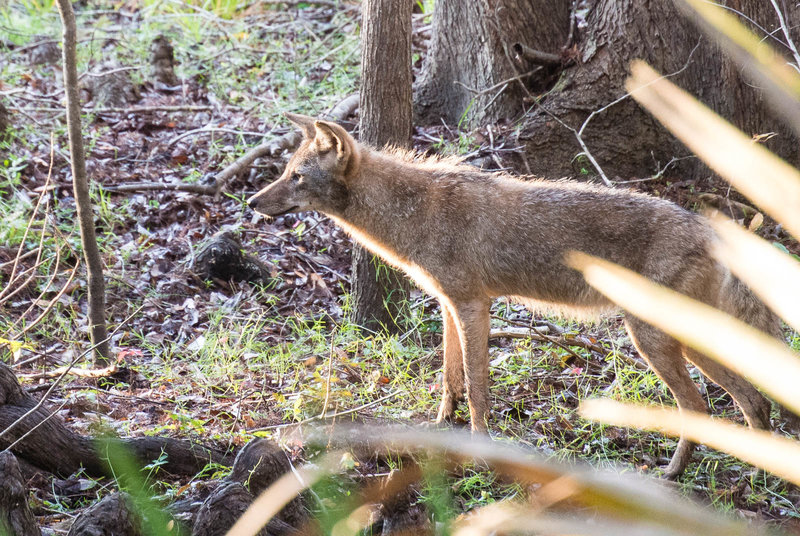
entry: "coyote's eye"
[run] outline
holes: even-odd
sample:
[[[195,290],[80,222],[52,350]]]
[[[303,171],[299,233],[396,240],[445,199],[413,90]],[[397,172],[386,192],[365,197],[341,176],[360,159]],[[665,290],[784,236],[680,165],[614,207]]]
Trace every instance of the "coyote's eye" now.
[[[301,183],[303,178],[302,176],[297,173],[293,173],[291,177],[291,180],[296,183]]]

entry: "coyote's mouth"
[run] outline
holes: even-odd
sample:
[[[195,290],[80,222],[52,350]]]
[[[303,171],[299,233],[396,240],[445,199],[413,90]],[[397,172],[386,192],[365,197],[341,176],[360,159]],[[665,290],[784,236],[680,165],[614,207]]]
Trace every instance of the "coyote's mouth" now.
[[[283,211],[276,213],[271,213],[267,215],[270,217],[275,218],[289,213],[293,211],[299,207],[299,205],[295,205]]]

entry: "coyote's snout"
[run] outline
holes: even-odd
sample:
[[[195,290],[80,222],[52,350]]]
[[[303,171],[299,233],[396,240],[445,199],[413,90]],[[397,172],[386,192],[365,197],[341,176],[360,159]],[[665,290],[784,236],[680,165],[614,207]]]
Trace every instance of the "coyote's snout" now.
[[[273,217],[287,213],[314,210],[330,214],[343,209],[347,194],[347,179],[358,167],[359,155],[353,140],[342,127],[333,123],[318,121],[302,116],[287,113],[287,117],[302,128],[305,139],[279,179],[250,198],[248,205],[258,212]]]
[[[482,172],[450,161],[422,159],[400,152],[380,152],[359,144],[343,129],[334,123],[286,114],[302,131],[305,138],[280,178],[248,200],[252,209],[272,217],[291,211],[318,210],[330,216],[360,243],[403,271],[440,301],[444,328],[444,390],[437,421],[450,420],[466,389],[473,430],[486,430],[488,411],[488,343],[490,303],[498,296],[507,296],[533,306],[583,315],[613,309],[613,305],[562,262],[567,251],[576,250],[610,260],[691,297],[724,310],[762,330],[779,335],[778,319],[708,253],[716,237],[705,219],[672,203],[640,194],[570,182],[524,181],[503,174]],[[708,407],[686,370],[685,357],[733,396],[751,427],[768,428],[770,403],[741,376],[630,315],[625,324],[637,349],[673,393],[680,408],[705,412]],[[691,457],[693,444],[682,438],[666,472],[671,478],[681,473]]]

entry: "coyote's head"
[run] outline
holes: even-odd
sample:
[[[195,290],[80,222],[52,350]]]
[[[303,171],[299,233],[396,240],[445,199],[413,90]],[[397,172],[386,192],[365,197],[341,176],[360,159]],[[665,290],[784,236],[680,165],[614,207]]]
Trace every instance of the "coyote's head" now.
[[[286,213],[313,210],[336,214],[341,212],[347,204],[348,194],[348,181],[357,174],[360,156],[356,142],[342,127],[337,124],[287,112],[286,117],[302,130],[304,138],[299,148],[290,160],[285,170],[280,178],[251,197],[248,201],[249,206],[259,213],[269,216],[278,216]]]

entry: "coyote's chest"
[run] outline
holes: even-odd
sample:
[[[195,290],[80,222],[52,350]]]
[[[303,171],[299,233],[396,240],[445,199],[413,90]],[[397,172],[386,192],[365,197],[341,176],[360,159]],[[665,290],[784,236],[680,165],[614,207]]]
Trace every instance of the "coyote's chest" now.
[[[391,265],[401,270],[426,292],[440,298],[444,296],[444,292],[439,282],[423,267],[413,262],[399,252],[395,251],[367,232],[358,228],[335,216],[330,217],[359,243]]]

